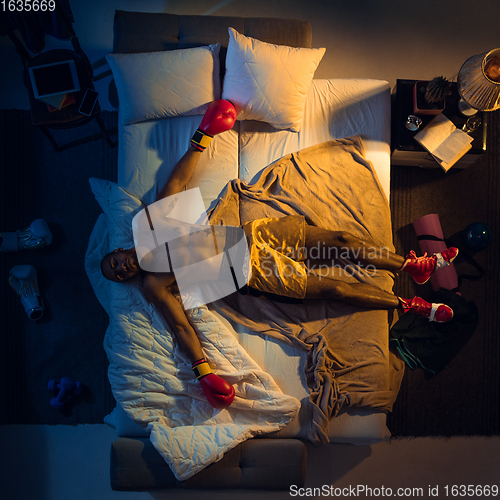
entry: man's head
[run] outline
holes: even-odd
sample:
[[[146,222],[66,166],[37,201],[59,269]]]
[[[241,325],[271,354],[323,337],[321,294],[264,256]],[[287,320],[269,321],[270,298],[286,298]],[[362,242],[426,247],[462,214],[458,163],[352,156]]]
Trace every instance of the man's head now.
[[[105,255],[101,262],[101,269],[103,276],[107,278],[108,280],[121,283],[130,279],[135,276],[140,272],[140,268],[138,264],[137,255],[135,249],[133,248],[126,250],[122,248],[118,248]]]

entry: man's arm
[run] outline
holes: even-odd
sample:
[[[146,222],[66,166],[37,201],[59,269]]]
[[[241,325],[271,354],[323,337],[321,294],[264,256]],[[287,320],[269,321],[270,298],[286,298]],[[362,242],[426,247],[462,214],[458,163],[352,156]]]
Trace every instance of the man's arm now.
[[[157,201],[180,192],[184,190],[191,179],[196,169],[200,156],[215,135],[231,129],[236,119],[237,113],[233,105],[228,101],[220,99],[212,102],[209,106],[198,128],[190,142],[189,149],[174,168],[166,184],[158,194],[155,201]]]
[[[208,402],[215,408],[222,409],[229,407],[235,396],[235,388],[221,378],[211,372],[210,366],[204,357],[198,337],[182,306],[172,294],[168,286],[172,284],[175,278],[166,274],[161,277],[155,275],[146,275],[144,283],[144,288],[148,299],[161,310],[173,330],[174,335],[183,350],[188,356],[192,364],[193,370],[202,387]]]
[[[184,190],[191,179],[195,171],[201,155],[203,152],[191,145],[190,145],[188,150],[174,168],[166,184],[158,194],[155,201],[157,201],[180,192]]]
[[[159,308],[173,330],[173,332],[182,349],[193,363],[204,357],[199,339],[184,310],[180,303],[173,295],[169,287],[175,280],[174,276],[161,277],[158,275],[145,275],[143,284],[146,296],[149,301]]]

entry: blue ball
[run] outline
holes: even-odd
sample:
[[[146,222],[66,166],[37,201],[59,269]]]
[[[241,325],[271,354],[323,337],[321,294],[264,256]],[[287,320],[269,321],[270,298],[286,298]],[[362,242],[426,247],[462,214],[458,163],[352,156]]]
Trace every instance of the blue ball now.
[[[486,224],[478,222],[474,222],[466,227],[464,231],[464,242],[467,248],[471,251],[480,251],[486,249],[490,244],[492,240],[492,234],[490,228]]]

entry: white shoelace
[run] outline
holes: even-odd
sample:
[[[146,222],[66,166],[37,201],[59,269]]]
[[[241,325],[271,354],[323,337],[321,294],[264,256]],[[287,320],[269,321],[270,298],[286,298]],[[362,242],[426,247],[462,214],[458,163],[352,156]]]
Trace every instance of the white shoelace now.
[[[445,267],[450,263],[444,259],[441,253],[437,253],[435,254],[437,258],[436,269],[439,269]]]
[[[431,312],[430,311],[429,321],[436,321],[435,318],[436,312],[438,308],[441,304],[436,303],[432,303]]]

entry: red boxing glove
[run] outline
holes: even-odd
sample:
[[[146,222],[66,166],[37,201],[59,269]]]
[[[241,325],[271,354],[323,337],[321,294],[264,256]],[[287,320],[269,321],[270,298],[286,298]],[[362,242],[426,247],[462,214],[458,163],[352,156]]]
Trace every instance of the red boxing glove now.
[[[211,372],[211,370],[206,359],[203,358],[192,364],[193,370],[203,389],[209,403],[216,409],[223,409],[229,407],[233,401],[235,396],[235,392],[234,387],[229,384],[224,380]]]
[[[204,151],[214,136],[225,131],[230,130],[233,126],[236,119],[237,113],[235,108],[229,101],[220,99],[212,102],[209,106],[205,114],[199,127],[191,139],[191,144],[201,151]]]

